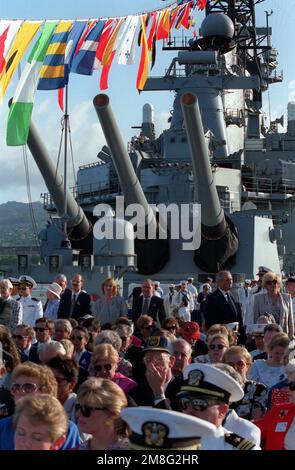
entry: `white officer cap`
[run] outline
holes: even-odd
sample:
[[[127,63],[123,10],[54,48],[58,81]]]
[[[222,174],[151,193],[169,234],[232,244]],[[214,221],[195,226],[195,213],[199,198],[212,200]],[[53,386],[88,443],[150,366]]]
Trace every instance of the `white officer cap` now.
[[[131,450],[142,449],[172,449],[191,450],[199,447],[199,439],[204,436],[213,436],[216,431],[216,427],[207,421],[182,413],[174,411],[148,407],[142,406],[137,407],[129,407],[122,409],[121,414],[122,419],[127,422],[132,432],[129,438],[129,446]]]
[[[187,280],[182,280],[180,283],[180,285],[187,284]]]
[[[7,278],[9,279],[13,286],[19,286],[20,283],[18,278],[11,277]]]
[[[245,279],[244,284],[250,285],[251,284],[251,280],[249,279]]]
[[[60,299],[60,295],[62,291],[62,289],[60,285],[54,282],[48,286],[47,289],[48,291],[52,293],[59,299]]]
[[[37,286],[37,285],[34,279],[31,277],[27,275],[22,275],[21,277],[20,275],[19,282],[20,284],[24,284],[32,288],[36,288]]]
[[[268,272],[273,271],[269,268],[264,266],[259,266],[258,269],[258,271],[256,275],[262,275],[267,273]]]
[[[255,336],[256,335],[264,335],[264,329],[266,325],[267,324],[250,324],[252,325],[248,325],[247,329],[247,333]]]
[[[175,288],[175,284],[171,284],[170,283],[169,288]]]
[[[159,287],[160,283],[159,281],[158,281],[154,281],[154,285],[158,285]]]
[[[177,395],[181,396],[186,395],[196,395],[216,398],[226,403],[230,403],[238,401],[242,399],[244,395],[244,392],[240,385],[231,377],[227,374],[219,369],[215,368],[213,365],[197,363],[194,363],[189,365],[185,368],[183,374],[185,383],[181,388],[181,392]]]
[[[231,330],[234,332],[238,332],[239,326],[239,322],[232,322],[224,325],[226,326]]]

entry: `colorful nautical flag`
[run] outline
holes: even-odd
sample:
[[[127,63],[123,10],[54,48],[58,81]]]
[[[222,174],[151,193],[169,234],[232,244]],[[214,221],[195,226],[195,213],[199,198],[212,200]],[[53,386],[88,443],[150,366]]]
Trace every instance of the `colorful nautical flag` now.
[[[24,20],[0,20],[0,75],[6,63],[6,59],[12,43],[23,21]]]
[[[162,16],[161,16],[157,27],[156,38],[158,40],[168,38],[170,27],[170,14],[171,10],[172,9],[168,8],[162,12]]]
[[[40,90],[51,90],[60,88],[63,82],[65,73],[65,56],[68,37],[74,21],[60,21],[56,28],[46,53],[40,73],[40,79],[37,88]]]
[[[44,26],[42,33],[35,45],[30,55],[27,63],[20,78],[9,112],[7,130],[7,146],[16,146],[26,144],[29,131],[29,127],[33,108],[33,103],[40,71],[48,47],[53,33],[57,23],[56,21],[47,21]]]
[[[148,50],[148,46],[146,32],[146,19],[147,15],[145,14],[140,16],[141,24],[141,43],[142,49],[140,63],[137,78],[136,84],[137,88],[139,91],[143,90],[145,84],[148,77],[148,67],[149,61]]]
[[[7,56],[5,67],[4,67],[0,76],[0,99],[3,98],[14,72],[27,48],[33,38],[37,32],[39,28],[43,21],[25,21],[21,26],[15,38]]]
[[[128,16],[126,22],[126,33],[119,50],[117,61],[118,64],[133,64],[135,61],[135,51],[136,31],[138,24],[139,20],[139,16]]]
[[[98,42],[101,36],[106,20],[99,20],[94,27],[90,30],[83,43],[77,55],[74,56],[72,63],[71,72],[86,75],[93,75],[93,68],[96,52],[98,46]]]
[[[65,53],[65,63],[64,76],[61,80],[60,88],[61,88],[68,84],[69,78],[69,74],[71,70],[72,63],[77,45],[83,32],[88,24],[88,21],[76,20],[68,36]]]
[[[103,68],[102,69],[100,83],[100,89],[103,90],[108,88],[108,79],[109,73],[116,51],[119,44],[126,30],[127,25],[126,18],[121,18],[116,25],[113,31],[107,47],[103,56],[102,61]],[[124,22],[125,24],[121,31],[119,30]]]

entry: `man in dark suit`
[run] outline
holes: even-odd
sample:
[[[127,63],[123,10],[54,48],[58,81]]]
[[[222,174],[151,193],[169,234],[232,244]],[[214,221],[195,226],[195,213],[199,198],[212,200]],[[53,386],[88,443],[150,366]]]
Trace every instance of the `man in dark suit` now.
[[[175,358],[172,354],[172,347],[167,337],[151,336],[148,340],[142,352],[143,356],[143,360],[146,367],[146,372],[144,381],[128,392],[129,402],[129,406],[147,406],[172,409],[181,412],[176,394],[180,391],[180,388],[183,384],[183,379],[178,377],[173,377],[172,368],[175,363]]]
[[[234,322],[239,322],[239,338],[238,342],[245,345],[246,337],[244,330],[240,304],[236,302],[230,292],[233,284],[232,274],[228,271],[220,271],[216,276],[217,289],[213,293],[209,294],[204,304],[204,314],[206,330],[213,324],[226,324]]]
[[[154,295],[154,285],[153,280],[147,279],[143,281],[142,288],[142,295],[141,295],[133,300],[131,316],[133,322],[136,323],[136,322],[140,315],[146,314],[153,318],[155,322],[162,323],[166,316],[163,299]]]
[[[59,318],[73,318],[77,320],[82,317],[86,315],[91,315],[91,300],[90,296],[86,292],[82,290],[83,284],[83,277],[79,274],[75,274],[71,281],[72,286],[72,290],[66,289],[64,293],[62,294],[60,299],[60,303],[57,316]]]

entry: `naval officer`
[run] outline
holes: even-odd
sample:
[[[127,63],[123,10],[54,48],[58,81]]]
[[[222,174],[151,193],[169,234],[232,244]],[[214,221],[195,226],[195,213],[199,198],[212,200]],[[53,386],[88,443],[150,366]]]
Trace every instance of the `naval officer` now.
[[[180,391],[177,395],[183,412],[190,415],[210,422],[215,425],[216,429],[215,435],[202,438],[202,450],[260,450],[260,447],[253,442],[237,434],[228,431],[221,425],[229,409],[229,403],[238,401],[242,399],[244,395],[242,387],[228,374],[212,365],[194,363],[189,365],[185,368],[183,373],[185,382]]]
[[[126,407],[121,410],[121,417],[128,425],[131,430],[129,437],[129,449],[134,450],[153,450],[157,449],[176,450],[196,450],[203,447],[200,444],[200,439],[214,435],[215,431],[215,426],[204,420],[189,416],[179,412],[148,407],[141,406],[139,407]],[[196,458],[190,463],[198,463]]]
[[[32,292],[32,289],[36,287],[37,285],[35,281],[32,277],[26,275],[22,275],[19,279],[20,286],[19,284],[20,297],[17,299],[21,304],[23,308],[23,323],[30,326],[34,326],[37,319],[43,317],[43,311],[42,304],[40,300],[36,298],[31,296]]]

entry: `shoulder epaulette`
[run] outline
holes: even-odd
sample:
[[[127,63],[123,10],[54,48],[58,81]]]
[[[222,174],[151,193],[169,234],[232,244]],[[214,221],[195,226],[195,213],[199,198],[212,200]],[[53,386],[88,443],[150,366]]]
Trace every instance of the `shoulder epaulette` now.
[[[30,298],[35,301],[40,302],[40,299],[34,297]]]
[[[19,297],[15,300],[18,301],[22,300],[21,299],[21,297]]]
[[[225,434],[225,441],[230,444],[234,447],[240,450],[250,450],[254,448],[255,447],[255,443],[254,442],[244,438],[234,433],[227,433],[229,434]]]

